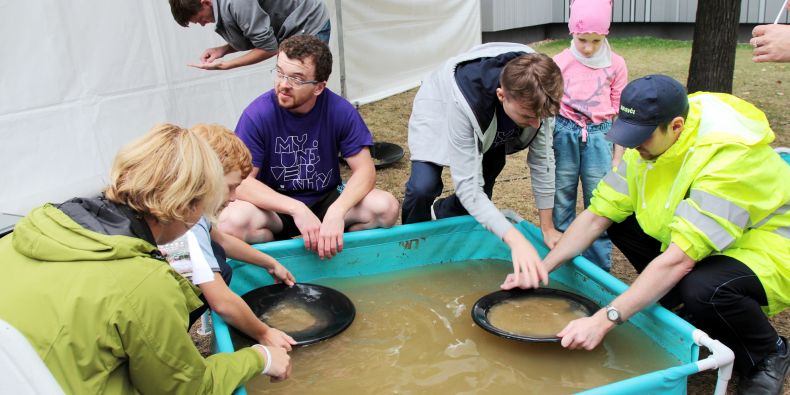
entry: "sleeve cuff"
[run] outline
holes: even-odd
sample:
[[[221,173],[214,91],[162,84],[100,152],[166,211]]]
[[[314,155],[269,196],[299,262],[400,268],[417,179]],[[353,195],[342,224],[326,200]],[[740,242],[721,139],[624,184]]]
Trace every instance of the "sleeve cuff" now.
[[[620,223],[634,213],[625,213],[617,209],[613,206],[607,203],[599,202],[592,202],[586,209],[598,216],[607,218],[613,221],[613,222]]]
[[[552,209],[554,206],[554,195],[552,194],[550,195],[536,195],[535,198],[536,205],[538,209]]]
[[[503,239],[505,235],[512,225],[510,223],[502,214],[501,218],[497,218],[496,220],[491,223],[489,230],[497,236],[498,238]]]
[[[708,256],[713,250],[705,248],[700,248],[693,243],[687,238],[683,235],[674,231],[671,237],[671,242],[675,244],[687,255],[691,258],[698,262]]]

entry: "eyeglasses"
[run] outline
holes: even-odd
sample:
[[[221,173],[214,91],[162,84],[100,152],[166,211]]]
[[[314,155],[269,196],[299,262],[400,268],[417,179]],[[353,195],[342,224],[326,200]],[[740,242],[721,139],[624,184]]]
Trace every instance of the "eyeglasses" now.
[[[289,86],[294,87],[300,87],[306,84],[316,84],[320,82],[316,80],[303,80],[295,77],[291,77],[284,74],[276,68],[275,68],[270,71],[274,81],[276,83],[284,80]]]

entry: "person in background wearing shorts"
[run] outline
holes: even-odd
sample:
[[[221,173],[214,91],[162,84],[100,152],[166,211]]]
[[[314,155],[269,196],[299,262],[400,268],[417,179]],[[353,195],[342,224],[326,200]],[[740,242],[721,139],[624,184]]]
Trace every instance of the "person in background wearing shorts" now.
[[[399,205],[393,194],[375,188],[376,173],[370,151],[372,136],[365,123],[351,103],[325,87],[331,71],[332,56],[327,45],[313,36],[301,35],[288,38],[281,44],[276,67],[273,71],[274,88],[254,100],[243,112],[236,127],[236,134],[252,152],[253,170],[237,189],[237,198],[220,214],[219,225],[221,230],[251,243],[258,243],[301,235],[307,249],[314,251],[322,258],[331,258],[343,249],[343,232],[393,226],[397,220]],[[344,186],[340,179],[339,153],[351,168],[351,175]]]

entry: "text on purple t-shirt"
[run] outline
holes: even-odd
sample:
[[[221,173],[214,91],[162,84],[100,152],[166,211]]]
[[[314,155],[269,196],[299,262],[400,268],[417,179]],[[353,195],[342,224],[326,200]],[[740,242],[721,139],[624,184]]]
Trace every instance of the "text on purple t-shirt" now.
[[[242,113],[235,130],[237,135],[251,151],[253,166],[259,168],[257,179],[276,191],[310,205],[316,201],[327,191],[338,186],[341,182],[340,175],[338,153],[344,157],[356,155],[363,147],[372,145],[372,135],[356,109],[346,100],[325,88],[317,98],[314,108],[306,115],[297,115],[279,107],[274,90],[268,91],[254,100]]]

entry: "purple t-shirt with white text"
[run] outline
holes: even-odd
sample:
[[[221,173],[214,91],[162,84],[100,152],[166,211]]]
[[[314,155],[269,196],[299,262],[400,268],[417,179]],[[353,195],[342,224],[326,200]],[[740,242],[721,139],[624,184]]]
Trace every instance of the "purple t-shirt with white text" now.
[[[253,166],[259,168],[257,179],[276,191],[309,205],[315,202],[327,191],[338,186],[341,182],[338,153],[344,157],[354,156],[366,146],[372,146],[372,135],[356,109],[346,100],[325,88],[317,98],[314,108],[306,115],[296,115],[278,106],[274,90],[270,90],[257,98],[244,110],[238,122],[235,132],[251,151]]]

